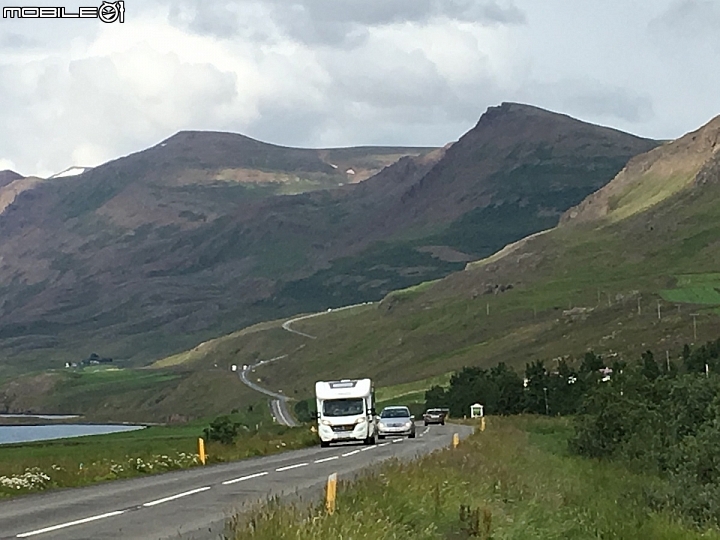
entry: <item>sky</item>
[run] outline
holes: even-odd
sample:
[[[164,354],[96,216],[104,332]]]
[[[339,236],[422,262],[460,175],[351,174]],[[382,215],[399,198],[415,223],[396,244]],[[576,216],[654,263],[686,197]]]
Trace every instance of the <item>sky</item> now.
[[[720,0],[212,0],[125,0],[124,23],[85,19],[0,19],[0,168],[45,177],[71,166],[93,166],[154,145],[181,130],[214,130],[238,132],[274,144],[305,147],[331,147],[361,145],[443,146],[472,128],[486,109],[506,101],[527,103],[650,138],[673,139],[697,128],[720,112]],[[78,6],[97,7],[103,0],[0,1],[0,6],[62,6],[73,13]]]

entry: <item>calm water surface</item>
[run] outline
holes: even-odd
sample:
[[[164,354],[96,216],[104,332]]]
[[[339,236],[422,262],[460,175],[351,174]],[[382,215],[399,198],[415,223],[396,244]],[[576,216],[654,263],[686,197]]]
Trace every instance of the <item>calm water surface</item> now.
[[[132,431],[144,428],[146,426],[122,425],[102,425],[80,424],[57,424],[53,425],[44,425],[30,426],[16,425],[10,426],[0,426],[0,444],[5,444],[57,439],[64,438]]]

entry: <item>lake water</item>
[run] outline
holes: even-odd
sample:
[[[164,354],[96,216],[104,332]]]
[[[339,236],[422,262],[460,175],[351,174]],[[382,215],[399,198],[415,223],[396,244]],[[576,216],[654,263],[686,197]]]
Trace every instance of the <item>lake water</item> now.
[[[51,414],[0,414],[0,418],[27,418],[36,419],[59,420],[68,419],[79,418],[79,415],[73,415]]]
[[[103,434],[132,431],[144,428],[146,426],[124,425],[104,425],[82,424],[57,424],[53,425],[47,425],[29,426],[25,425],[9,426],[0,426],[0,444],[21,443],[26,442]]]

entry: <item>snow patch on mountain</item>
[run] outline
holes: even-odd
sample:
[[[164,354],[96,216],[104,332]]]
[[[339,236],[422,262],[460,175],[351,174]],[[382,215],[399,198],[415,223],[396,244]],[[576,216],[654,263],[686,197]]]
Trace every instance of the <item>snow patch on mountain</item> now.
[[[59,173],[50,176],[50,178],[56,178],[74,176],[79,175],[91,169],[87,167],[81,167],[73,166]]]

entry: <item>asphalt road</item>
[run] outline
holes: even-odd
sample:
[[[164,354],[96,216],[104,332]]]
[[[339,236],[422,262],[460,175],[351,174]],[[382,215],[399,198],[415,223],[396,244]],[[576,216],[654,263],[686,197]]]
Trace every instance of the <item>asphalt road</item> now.
[[[288,397],[282,394],[271,391],[253,382],[251,373],[259,366],[272,362],[286,358],[288,354],[261,361],[248,366],[238,373],[242,382],[254,390],[273,398],[270,402],[271,411],[274,418],[277,422],[285,426],[294,427],[298,425],[288,407]],[[358,304],[332,309],[325,311],[297,317],[284,322],[281,327],[287,331],[293,333],[312,339],[317,337],[294,329],[290,326],[295,322],[310,318],[321,316],[331,312],[335,312],[353,308],[363,305],[372,304],[372,302],[367,302],[363,304]]]
[[[451,444],[453,432],[465,437],[471,433],[471,427],[447,425],[419,427],[417,439],[389,439],[373,446],[345,444],[325,448],[315,447],[276,455],[164,474],[24,497],[0,503],[0,540],[15,538],[31,538],[61,540],[96,540],[116,538],[139,540],[180,539],[217,539],[223,533],[226,519],[235,512],[272,496],[317,496],[321,494],[329,474],[337,472],[340,478],[349,478],[366,468],[392,457],[410,459]]]
[[[248,366],[239,372],[239,376],[242,382],[254,390],[273,398],[270,402],[271,410],[274,419],[279,423],[286,426],[292,427],[299,426],[293,417],[288,408],[287,402],[288,400],[287,396],[266,389],[251,381],[252,374],[257,366],[276,361],[287,357],[287,354],[270,359],[261,361]]]

